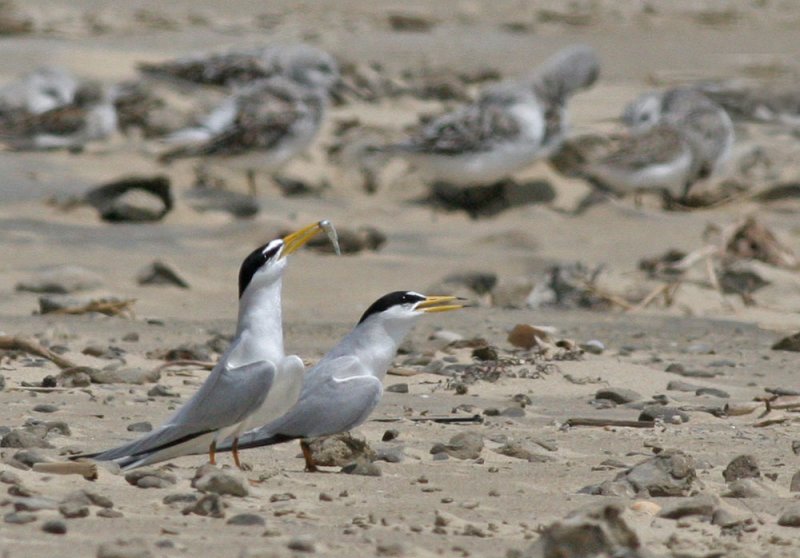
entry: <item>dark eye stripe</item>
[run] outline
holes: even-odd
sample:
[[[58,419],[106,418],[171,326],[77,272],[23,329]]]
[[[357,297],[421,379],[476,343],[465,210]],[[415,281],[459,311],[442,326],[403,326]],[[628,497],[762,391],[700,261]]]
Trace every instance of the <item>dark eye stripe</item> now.
[[[361,323],[370,316],[385,311],[394,306],[398,305],[418,303],[426,299],[425,297],[417,293],[408,291],[396,291],[383,296],[375,301],[364,313],[358,323]]]
[[[241,265],[239,275],[239,297],[241,297],[246,289],[249,285],[255,273],[267,262],[276,256],[283,244],[282,242],[278,242],[271,246],[273,241],[256,249],[247,256]]]

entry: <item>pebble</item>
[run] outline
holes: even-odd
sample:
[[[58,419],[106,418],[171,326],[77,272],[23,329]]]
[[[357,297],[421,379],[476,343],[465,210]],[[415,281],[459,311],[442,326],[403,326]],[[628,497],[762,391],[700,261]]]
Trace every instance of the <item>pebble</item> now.
[[[382,476],[382,472],[380,468],[377,464],[362,460],[360,460],[342,467],[340,472],[352,475],[375,476]]]
[[[52,444],[45,440],[43,434],[39,432],[34,432],[26,428],[13,430],[4,436],[0,442],[0,447],[15,448],[53,448]]]
[[[17,485],[21,484],[22,480],[17,474],[12,471],[8,470],[2,470],[0,473],[0,482],[7,484],[12,484]]]
[[[406,383],[397,383],[399,384],[394,384],[387,387],[385,391],[393,393],[409,393],[409,385]]]
[[[67,526],[65,522],[57,519],[48,520],[43,523],[41,527],[42,531],[47,533],[54,534],[66,534],[67,530]]]
[[[715,496],[701,495],[689,498],[683,498],[665,505],[659,514],[659,517],[670,519],[678,519],[689,516],[701,516],[710,518],[720,503]]]
[[[62,503],[71,501],[81,503],[85,505],[92,505],[103,508],[113,508],[113,503],[109,498],[90,489],[82,489],[71,493],[62,500]]]
[[[190,288],[189,284],[173,266],[160,260],[156,260],[138,272],[136,277],[138,285],[165,285],[174,286],[185,289]]]
[[[294,550],[300,552],[305,552],[312,553],[316,551],[315,541],[311,535],[304,535],[300,536],[294,537],[287,542],[287,546],[290,550]]]
[[[771,346],[772,350],[790,351],[795,352],[800,352],[800,332],[783,338]]]
[[[778,520],[778,525],[789,527],[800,527],[800,504],[793,504],[786,509],[780,516]]]
[[[152,431],[153,427],[151,423],[147,421],[139,422],[129,424],[126,428],[128,432],[137,432],[141,433],[148,432]]]
[[[36,514],[25,512],[11,512],[4,515],[4,522],[11,524],[23,524],[30,523],[37,520]]]
[[[391,463],[399,463],[405,460],[405,451],[403,445],[382,445],[375,448],[375,461],[383,461]]]
[[[40,271],[32,277],[16,285],[16,290],[29,292],[55,294],[66,294],[99,288],[103,283],[102,278],[96,273],[82,267],[71,265],[61,265]]]
[[[323,492],[322,491],[319,495],[319,500],[322,501],[329,502],[333,501],[333,496],[327,493]]]
[[[277,493],[271,495],[269,499],[271,503],[279,502],[288,501],[296,499],[296,496],[292,493]]]
[[[50,404],[39,404],[33,407],[33,412],[48,413],[53,413],[59,410],[58,406]]]
[[[738,524],[742,522],[742,520],[729,511],[723,508],[717,508],[712,515],[711,524],[723,527],[730,527]]]
[[[58,503],[50,498],[38,497],[32,496],[34,497],[21,497],[13,502],[15,511],[23,511],[32,512],[44,510],[53,510],[58,507]]]
[[[162,499],[162,503],[166,505],[170,505],[176,503],[180,504],[193,503],[198,500],[198,495],[194,493],[178,493],[176,494],[170,494],[166,496]]]
[[[389,429],[384,432],[384,433],[382,437],[382,442],[386,442],[397,439],[398,438],[400,434],[398,430],[396,429]]]
[[[730,394],[725,391],[720,389],[704,387],[699,389],[694,393],[698,396],[707,395],[714,397],[721,398],[730,398]]]
[[[97,551],[96,558],[152,558],[152,554],[144,540],[140,539],[135,539],[125,540],[119,539],[112,542],[107,542],[100,545]]]
[[[552,458],[536,453],[518,442],[510,441],[494,451],[502,455],[528,461],[534,463],[540,463],[550,461],[553,459]]]
[[[266,526],[266,520],[262,516],[252,513],[242,513],[233,516],[227,520],[226,524],[241,526]]]
[[[734,481],[728,484],[728,492],[723,496],[737,498],[768,498],[776,496],[774,491],[759,480],[752,478],[744,478]]]
[[[57,507],[62,516],[66,518],[78,518],[87,517],[90,513],[89,507],[77,501],[64,501]]]
[[[190,505],[183,509],[182,513],[185,515],[193,514],[217,518],[225,518],[224,505],[221,497],[217,494],[206,494],[195,503]]]
[[[308,441],[314,461],[318,465],[344,467],[358,460],[373,461],[375,457],[375,453],[368,444],[363,436],[347,433],[344,433],[322,438],[312,439]]]
[[[612,387],[598,390],[595,395],[595,399],[601,400],[606,399],[610,400],[618,404],[622,404],[631,402],[641,400],[642,396],[637,392],[633,390],[625,388],[616,388]]]
[[[666,423],[677,424],[684,423],[689,421],[689,415],[683,411],[675,408],[658,405],[652,405],[650,406],[646,406],[639,415],[638,420],[643,421],[653,421],[659,419]]]
[[[678,380],[674,380],[667,383],[666,391],[692,392],[696,392],[700,389],[704,389],[701,386]]]
[[[125,474],[125,479],[130,484],[142,488],[166,488],[176,484],[177,480],[175,475],[164,471],[146,468],[132,471]]]
[[[469,431],[457,434],[451,438],[447,444],[436,443],[431,449],[430,453],[435,455],[441,453],[460,459],[475,459],[479,457],[484,444],[482,435],[476,432]]]
[[[106,518],[119,518],[124,517],[124,514],[116,510],[104,508],[99,510],[96,514],[97,517]]]
[[[586,342],[580,345],[580,348],[584,350],[585,352],[598,355],[603,353],[605,350],[605,345],[599,340],[594,339]]]
[[[244,497],[249,495],[246,479],[241,475],[226,472],[218,469],[214,465],[207,464],[198,468],[192,481],[192,487],[196,488],[202,492],[223,495],[228,495],[236,497]]]
[[[728,465],[722,474],[726,482],[730,482],[745,478],[760,478],[761,474],[758,464],[754,456],[745,454],[735,457]]]
[[[167,387],[161,384],[157,384],[149,389],[147,393],[148,397],[179,397],[179,394]]]
[[[677,450],[666,450],[651,458],[647,459],[620,473],[613,480],[581,489],[585,493],[621,496],[629,497],[635,495],[648,495],[653,497],[676,496],[688,496],[696,477],[693,457]]]

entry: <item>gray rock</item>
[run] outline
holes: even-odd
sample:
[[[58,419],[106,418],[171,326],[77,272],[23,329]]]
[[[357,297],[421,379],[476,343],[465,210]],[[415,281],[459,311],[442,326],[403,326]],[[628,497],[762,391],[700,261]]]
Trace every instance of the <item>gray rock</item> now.
[[[479,457],[484,444],[482,435],[476,432],[470,431],[457,434],[451,438],[447,444],[438,443],[431,448],[430,453],[435,454],[444,453],[452,457],[460,459],[475,459]]]
[[[124,514],[116,510],[104,508],[97,511],[96,516],[103,518],[119,518],[124,517]]]
[[[728,484],[728,492],[722,495],[727,497],[740,498],[770,498],[775,496],[775,492],[769,487],[757,479],[751,478],[743,478],[734,481]]]
[[[385,390],[386,392],[399,393],[409,393],[409,385],[406,383],[399,383],[388,386]]]
[[[118,369],[108,370],[88,369],[87,372],[90,376],[93,383],[102,384],[111,384],[118,383],[139,385],[146,383],[158,382],[162,374],[156,370],[148,370],[132,368],[120,368]]]
[[[145,541],[141,539],[133,539],[125,540],[119,539],[112,542],[107,542],[100,545],[95,558],[152,558],[152,554],[149,549]]]
[[[495,450],[499,454],[519,459],[525,460],[529,462],[538,463],[552,461],[552,458],[535,452],[530,449],[519,442],[509,441],[499,448]]]
[[[49,498],[39,497],[23,497],[15,499],[13,503],[14,510],[20,512],[34,512],[44,510],[54,510],[58,508],[58,504],[56,501]]]
[[[156,176],[152,177],[134,177],[126,178],[100,186],[89,191],[84,198],[87,203],[97,209],[102,219],[111,222],[150,222],[159,220],[172,209],[173,203],[169,178],[165,176]]]
[[[713,397],[724,398],[730,398],[730,395],[725,391],[720,389],[704,387],[699,389],[695,392],[697,396],[708,395]]]
[[[360,460],[343,467],[340,472],[351,475],[374,476],[381,476],[382,472],[378,465],[374,463],[362,460]]]
[[[131,471],[125,474],[125,480],[131,484],[140,488],[166,488],[176,484],[177,480],[175,475],[164,471],[148,468],[144,468]]]
[[[90,386],[92,381],[90,374],[85,370],[90,367],[76,367],[70,369],[64,370],[60,372],[56,379],[56,385],[60,387],[77,388],[82,388]]]
[[[49,404],[39,404],[33,407],[33,412],[48,413],[52,413],[58,411],[59,407],[55,405]]]
[[[294,537],[287,542],[287,547],[291,550],[302,552],[312,553],[316,551],[316,547],[314,539],[309,535],[304,535],[302,536]]]
[[[29,292],[55,294],[66,294],[98,288],[103,285],[103,280],[97,273],[81,267],[72,265],[62,265],[42,270],[27,280],[21,282],[16,285],[16,290]]]
[[[696,474],[692,457],[678,450],[666,450],[658,455],[641,462],[616,476],[615,481],[629,483],[635,494],[646,494],[654,497],[669,496],[685,496],[689,494]]]
[[[382,437],[382,442],[387,442],[398,438],[400,434],[398,430],[396,429],[389,429],[384,432],[384,433]],[[2,481],[1,478],[0,481]]]
[[[726,482],[731,482],[739,479],[748,478],[761,478],[760,469],[754,456],[745,454],[735,457],[728,465],[722,474]]]
[[[743,522],[742,518],[736,516],[731,512],[723,508],[717,508],[712,515],[711,524],[725,528],[737,525]]]
[[[670,407],[658,405],[650,405],[645,407],[639,415],[638,420],[643,421],[653,421],[659,419],[666,423],[676,424],[688,422],[689,420],[689,415],[683,411]]]
[[[198,495],[194,493],[180,493],[176,494],[171,494],[164,497],[162,501],[165,505],[180,504],[193,503],[198,500]]]
[[[67,526],[65,522],[61,520],[55,519],[51,519],[53,520],[48,520],[43,523],[41,528],[43,532],[54,534],[67,534]]]
[[[362,436],[357,436],[352,433],[343,433],[328,437],[309,439],[308,443],[315,463],[320,466],[330,466],[343,467],[359,460],[370,461],[375,460],[375,454],[366,441]]]
[[[22,479],[17,474],[12,471],[8,470],[2,470],[0,473],[0,482],[6,484],[19,485],[22,483]]]
[[[780,516],[778,520],[778,525],[789,527],[800,527],[800,504],[793,504],[783,512]]]
[[[675,380],[668,382],[666,390],[670,391],[691,392],[695,392],[699,389],[702,389],[702,386],[700,386],[686,382],[678,380]]]
[[[156,260],[137,273],[137,282],[141,285],[164,285],[175,286],[185,289],[189,289],[189,284],[174,267],[160,260]]]
[[[157,384],[148,390],[147,395],[150,397],[179,397],[179,394],[172,390],[166,386],[159,384]]]
[[[772,346],[772,350],[778,350],[785,351],[800,352],[800,332],[786,337],[778,341]]]
[[[266,526],[266,520],[262,516],[252,513],[242,513],[231,517],[226,523],[230,525],[243,526]]]
[[[602,354],[605,350],[605,345],[601,341],[597,340],[590,340],[580,345],[580,348],[586,352],[592,354]]]
[[[390,445],[381,445],[375,448],[375,461],[383,461],[391,463],[399,463],[405,460],[405,448],[401,445],[394,444]]]
[[[625,388],[616,388],[612,387],[598,390],[595,395],[595,399],[608,399],[618,404],[622,404],[631,402],[641,400],[642,396],[637,392],[633,390]]]
[[[70,500],[61,503],[58,507],[60,514],[66,518],[76,518],[87,517],[90,512],[88,506],[74,500]]]
[[[129,424],[126,428],[128,432],[138,432],[143,433],[152,431],[153,427],[151,423],[147,421],[139,422]]]
[[[710,518],[719,505],[717,497],[706,495],[687,498],[683,498],[665,505],[659,513],[659,517],[670,519],[678,519],[688,516],[701,516]]]
[[[221,497],[217,494],[209,493],[211,494],[206,494],[195,503],[188,506],[181,512],[185,515],[194,514],[202,516],[206,516],[216,518],[225,518],[224,504]]]
[[[11,512],[4,515],[4,522],[11,524],[23,524],[30,523],[36,521],[37,517],[35,514],[26,512]]]
[[[109,498],[90,489],[81,489],[68,494],[62,501],[62,503],[71,502],[75,502],[87,506],[95,506],[103,508],[113,508],[113,503]]]
[[[15,448],[51,448],[54,446],[44,439],[44,433],[26,428],[22,428],[13,430],[4,436],[0,442],[0,447]]]
[[[622,517],[625,508],[618,504],[602,504],[581,509],[571,513],[565,519],[557,521],[543,529],[539,538],[534,544],[522,552],[521,558],[588,558],[606,556],[618,556],[628,558],[643,558],[645,554],[637,535]]]
[[[249,490],[245,479],[240,475],[236,475],[220,470],[213,465],[207,464],[197,469],[193,480],[192,481],[192,486],[205,493],[243,497],[249,495]]]

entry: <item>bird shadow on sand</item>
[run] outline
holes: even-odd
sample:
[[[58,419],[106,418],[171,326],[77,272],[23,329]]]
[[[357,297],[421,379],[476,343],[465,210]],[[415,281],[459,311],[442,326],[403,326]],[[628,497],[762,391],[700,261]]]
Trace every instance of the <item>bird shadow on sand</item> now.
[[[549,182],[542,180],[518,182],[509,179],[489,185],[464,187],[441,182],[434,183],[430,187],[428,195],[412,202],[421,205],[428,205],[447,211],[465,211],[471,218],[492,217],[512,208],[527,205],[552,203],[556,196],[555,190]]]

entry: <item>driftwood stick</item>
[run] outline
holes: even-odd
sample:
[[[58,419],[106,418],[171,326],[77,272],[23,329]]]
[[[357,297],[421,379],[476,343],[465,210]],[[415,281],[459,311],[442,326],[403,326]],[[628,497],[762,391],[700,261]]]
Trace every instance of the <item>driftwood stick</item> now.
[[[0,350],[20,350],[49,360],[62,369],[72,368],[77,366],[75,363],[51,351],[36,341],[32,339],[20,336],[0,336]]]
[[[570,418],[564,423],[568,426],[614,427],[652,428],[654,427],[655,421],[625,420],[594,418]]]

